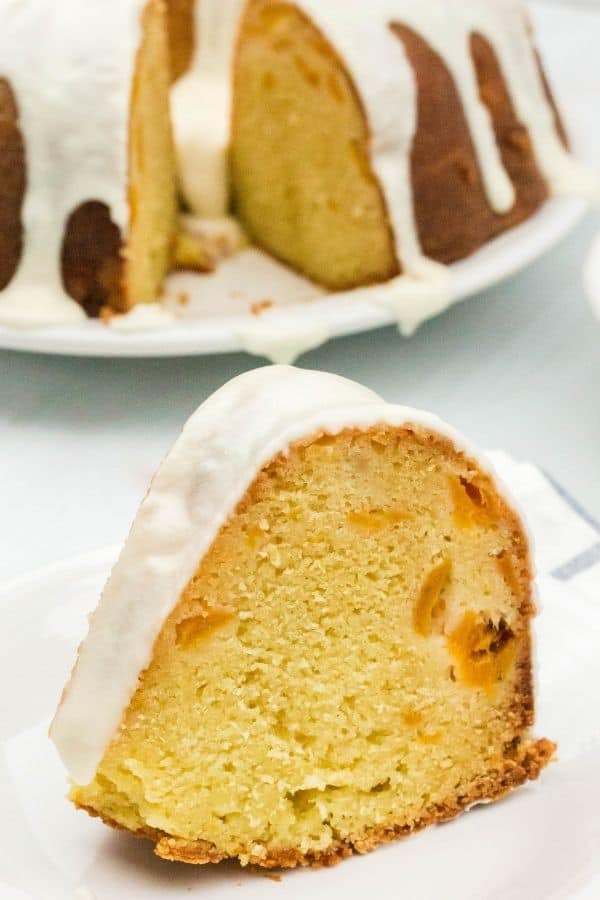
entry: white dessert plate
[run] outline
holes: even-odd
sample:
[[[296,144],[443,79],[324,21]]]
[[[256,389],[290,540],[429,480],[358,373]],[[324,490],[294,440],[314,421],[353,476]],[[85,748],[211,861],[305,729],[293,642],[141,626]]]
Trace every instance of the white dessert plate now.
[[[297,355],[335,337],[361,332],[391,324],[394,320],[389,309],[365,299],[323,295],[311,284],[253,249],[222,265],[217,275],[178,274],[170,277],[167,287],[171,296],[186,294],[190,301],[173,324],[155,321],[150,329],[147,323],[136,330],[134,319],[122,331],[91,320],[77,325],[38,329],[19,329],[0,326],[0,347],[24,351],[87,356],[147,357],[199,355],[246,350],[279,361],[291,362]],[[563,107],[568,110],[568,122],[578,153],[583,159],[594,160],[593,124],[597,97],[590,71],[596,52],[590,20],[600,29],[600,15],[536,3],[533,7],[541,43]],[[552,248],[572,230],[585,212],[584,202],[560,198],[548,204],[528,222],[497,239],[470,258],[450,267],[454,303],[472,296],[518,272]]]
[[[458,819],[360,857],[354,857],[333,869],[301,870],[275,875],[230,864],[208,867],[191,867],[157,860],[149,844],[113,831],[72,808],[65,798],[67,779],[46,731],[86,626],[86,616],[93,607],[118,550],[111,549],[44,570],[0,590],[0,710],[0,899],[9,900],[186,900],[190,897],[299,900],[311,896],[333,900],[362,900],[373,895],[382,900],[568,900],[599,900],[600,887],[600,719],[598,706],[600,607],[573,590],[572,602],[565,602],[565,588],[553,590],[550,578],[542,582],[543,613],[537,622],[540,679],[536,733],[559,741],[559,760],[549,768],[538,783],[524,787],[500,803],[479,807]]]

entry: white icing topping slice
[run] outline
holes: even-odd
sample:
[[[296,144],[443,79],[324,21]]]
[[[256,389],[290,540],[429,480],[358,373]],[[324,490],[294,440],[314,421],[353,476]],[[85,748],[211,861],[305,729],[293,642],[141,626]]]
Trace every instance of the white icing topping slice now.
[[[323,431],[335,434],[347,428],[367,428],[384,422],[396,426],[411,422],[447,436],[471,457],[482,459],[453,429],[428,413],[384,403],[376,394],[357,384],[334,375],[276,366],[252,371],[229,382],[201,406],[184,427],[183,432],[157,472],[90,623],[89,635],[81,647],[77,664],[51,728],[51,735],[72,778],[82,785],[90,781],[136,689],[139,675],[151,661],[153,645],[164,623],[218,533],[263,466],[296,441]]]

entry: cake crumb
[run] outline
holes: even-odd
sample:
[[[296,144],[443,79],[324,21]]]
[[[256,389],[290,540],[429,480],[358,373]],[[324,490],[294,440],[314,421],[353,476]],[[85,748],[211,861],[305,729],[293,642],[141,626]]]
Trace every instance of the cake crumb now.
[[[117,314],[111,307],[107,305],[103,305],[100,309],[99,314],[99,318],[102,323],[108,324],[113,317]]]
[[[252,315],[257,316],[261,315],[266,310],[273,307],[274,302],[270,300],[261,300],[263,301],[258,301],[251,304],[250,311]]]
[[[274,874],[270,873],[272,874],[267,874],[265,877],[269,880],[279,883],[282,882],[282,876],[278,874]]]
[[[184,291],[180,291],[176,296],[176,300],[178,304],[183,307],[188,306],[191,300],[190,294]]]
[[[173,244],[171,261],[173,269],[177,271],[193,271],[206,273],[214,271],[220,256],[219,248],[208,238],[202,236],[190,234],[181,230],[176,236]]]

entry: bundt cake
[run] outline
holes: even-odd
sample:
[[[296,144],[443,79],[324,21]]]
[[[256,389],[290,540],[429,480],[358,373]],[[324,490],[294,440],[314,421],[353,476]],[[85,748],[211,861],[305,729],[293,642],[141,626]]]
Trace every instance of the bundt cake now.
[[[399,309],[403,302],[417,304],[417,321],[450,301],[446,264],[469,255],[488,240],[532,215],[551,193],[583,189],[586,182],[566,148],[566,138],[540,65],[522,0],[419,0],[196,0],[107,0],[101,5],[73,1],[25,0],[4,3],[0,51],[0,172],[0,321],[16,324],[66,321],[107,309],[121,311],[158,297],[165,272],[190,257],[201,271],[211,254],[176,236],[176,182],[189,212],[212,220],[235,212],[253,242],[323,287],[337,291],[367,289],[371,299]],[[170,111],[173,119],[176,153],[172,145]]]
[[[101,3],[86,3],[79,0],[24,0],[1,3],[0,73],[0,275],[0,321],[19,324],[76,321],[86,312],[96,316],[104,304],[122,312],[142,301],[155,300],[169,263],[177,213],[175,160],[169,112],[170,71],[166,14],[161,0],[105,0]]]
[[[234,379],[199,408],[156,474],[101,599],[50,731],[72,779],[72,802],[108,823],[154,841],[158,856],[195,864],[230,858],[267,867],[326,864],[455,816],[477,802],[494,800],[539,774],[555,752],[552,742],[530,737],[533,712],[530,622],[534,612],[529,544],[518,514],[485,463],[460,436],[432,415],[387,404],[367,389],[336,376],[270,366]]]

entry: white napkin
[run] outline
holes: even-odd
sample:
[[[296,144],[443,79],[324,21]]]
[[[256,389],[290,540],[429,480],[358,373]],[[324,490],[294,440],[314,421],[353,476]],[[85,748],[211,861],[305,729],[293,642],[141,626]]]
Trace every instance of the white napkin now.
[[[571,498],[566,491],[531,463],[517,462],[503,452],[495,451],[489,454],[495,468],[502,480],[507,484],[518,503],[533,536],[535,547],[535,559],[542,600],[546,591],[555,595],[562,588],[566,598],[580,593],[590,600],[600,603],[600,525]]]

